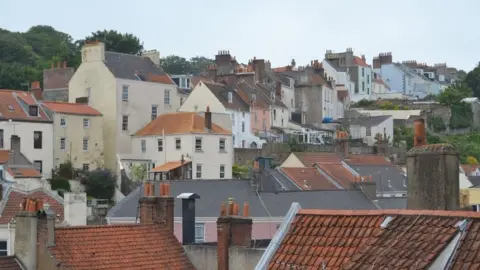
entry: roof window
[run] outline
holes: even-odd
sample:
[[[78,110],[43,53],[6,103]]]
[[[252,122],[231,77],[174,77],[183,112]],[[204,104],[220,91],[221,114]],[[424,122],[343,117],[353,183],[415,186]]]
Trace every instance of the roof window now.
[[[36,105],[30,105],[29,108],[29,116],[39,117],[38,116],[38,106]]]

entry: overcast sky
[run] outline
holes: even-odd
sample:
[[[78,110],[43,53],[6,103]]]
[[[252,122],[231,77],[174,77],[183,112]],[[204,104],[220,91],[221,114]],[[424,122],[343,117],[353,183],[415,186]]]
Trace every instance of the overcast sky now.
[[[79,39],[99,29],[112,29],[137,35],[144,43],[145,49],[158,49],[162,56],[173,54],[189,57],[198,55],[212,57],[220,50],[228,50],[242,63],[254,57],[270,60],[273,67],[287,65],[293,57],[298,64],[305,64],[314,59],[323,59],[326,50],[330,49],[336,52],[341,52],[352,46],[356,55],[366,54],[368,64],[380,52],[392,52],[394,61],[413,60],[430,64],[446,62],[450,66],[470,71],[480,60],[480,15],[480,1],[472,0],[414,0],[392,1],[370,0],[338,0],[334,1],[314,0],[257,0],[227,1],[213,0],[193,1],[139,0],[135,1],[115,0],[87,0],[77,1],[45,0],[0,0],[0,27],[13,31],[25,31],[33,25],[50,25]]]

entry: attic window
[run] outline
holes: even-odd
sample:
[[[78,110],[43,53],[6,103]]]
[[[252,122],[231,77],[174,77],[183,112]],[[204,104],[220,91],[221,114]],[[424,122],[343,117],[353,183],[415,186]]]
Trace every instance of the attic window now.
[[[37,117],[38,115],[38,106],[36,105],[30,105],[29,108],[29,115],[31,116],[33,116]]]
[[[230,92],[228,94],[228,102],[231,103],[233,102],[233,94],[234,93]]]
[[[134,74],[137,80],[141,81],[145,81],[145,79],[143,75],[138,74]]]
[[[14,109],[12,105],[8,105],[8,108],[9,112],[14,112]]]

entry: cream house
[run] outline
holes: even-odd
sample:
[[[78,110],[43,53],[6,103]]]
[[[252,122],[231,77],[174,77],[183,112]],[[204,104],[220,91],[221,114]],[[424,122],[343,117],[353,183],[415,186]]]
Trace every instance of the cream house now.
[[[53,133],[54,147],[53,151],[54,159],[54,166],[57,167],[68,160],[72,162],[74,168],[86,171],[104,166],[103,147],[104,142],[103,133],[103,118],[101,113],[86,104],[82,104],[61,102],[43,102],[43,107],[53,121]]]
[[[181,112],[162,115],[134,134],[132,141],[132,160],[147,160],[151,162],[150,168],[154,168],[149,173],[150,178],[158,180],[199,179],[232,179],[233,149],[232,132],[212,123],[212,113],[207,109],[204,115],[193,112]]]
[[[160,66],[160,56],[158,51],[145,51],[141,56],[124,54],[106,51],[103,43],[96,42],[84,46],[81,51],[82,55],[82,62],[69,83],[69,103],[86,103],[100,112],[103,116],[104,153],[105,167],[117,172],[118,166],[117,159],[119,154],[130,154],[132,150],[131,135],[161,114],[175,112],[180,106],[180,98],[177,92],[177,86],[163,70]]]

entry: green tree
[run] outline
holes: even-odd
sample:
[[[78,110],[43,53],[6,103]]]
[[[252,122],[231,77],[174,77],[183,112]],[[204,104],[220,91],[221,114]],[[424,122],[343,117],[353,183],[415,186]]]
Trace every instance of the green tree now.
[[[465,83],[472,89],[473,93],[474,96],[480,98],[480,62],[472,71],[468,72],[465,78]]]
[[[88,173],[85,183],[85,187],[87,195],[99,199],[112,199],[115,193],[116,182],[116,178],[113,173],[106,169],[102,169],[98,170],[95,170]]]
[[[189,63],[190,61],[190,69],[188,73],[195,74],[197,74],[203,72],[207,70],[208,66],[214,64],[214,60],[201,56],[198,56],[190,58]]]
[[[186,58],[174,55],[170,55],[160,59],[160,64],[164,70],[166,72],[170,74],[185,74],[189,73],[192,69],[191,63],[186,59]]]
[[[440,104],[451,107],[454,104],[460,104],[462,99],[473,96],[472,95],[472,89],[466,83],[462,82],[456,82],[456,83],[448,87],[442,92],[438,95],[437,99]]]
[[[232,167],[232,174],[233,178],[238,179],[244,179],[248,178],[248,168],[247,166],[237,165],[239,164],[234,164]]]
[[[147,179],[147,169],[146,164],[133,164],[131,170],[131,176],[130,178],[134,181],[142,181],[146,179]]]
[[[121,33],[115,30],[99,30],[86,37],[84,41],[77,42],[77,46],[82,45],[86,42],[91,41],[100,41],[104,43],[106,51],[120,52],[118,53],[132,54],[136,55],[141,53],[143,49],[143,44],[138,37],[130,33]]]

